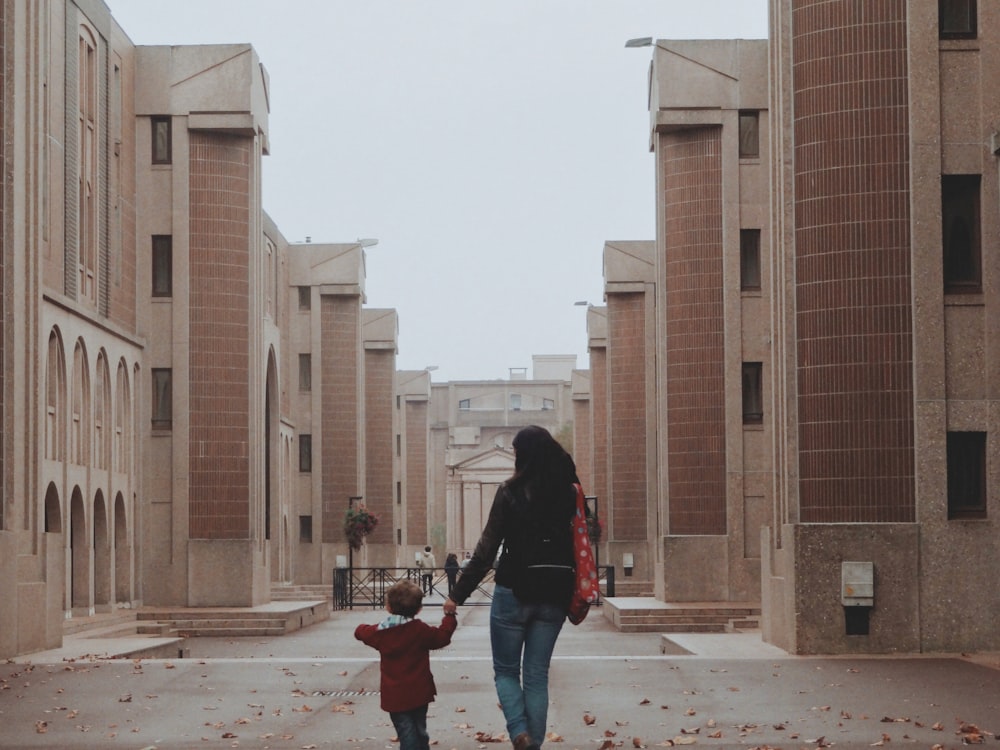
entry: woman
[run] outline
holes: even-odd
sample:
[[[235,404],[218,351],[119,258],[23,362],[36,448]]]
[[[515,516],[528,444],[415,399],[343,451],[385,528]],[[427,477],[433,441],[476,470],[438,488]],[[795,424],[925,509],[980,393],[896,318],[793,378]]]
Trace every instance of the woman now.
[[[451,596],[455,586],[460,569],[460,567],[456,553],[449,553],[446,558],[444,569],[447,577],[448,585],[448,595]]]
[[[545,737],[548,705],[548,676],[550,659],[565,618],[574,583],[571,521],[575,506],[576,469],[573,460],[544,427],[528,426],[519,431],[514,440],[515,468],[513,476],[498,488],[486,525],[471,559],[444,605],[444,613],[454,612],[476,588],[491,567],[502,544],[504,550],[497,567],[490,620],[490,632],[496,690],[515,750],[539,750]],[[528,573],[528,567],[550,542],[549,536],[558,548],[558,564],[545,563]],[[540,591],[531,591],[528,585],[544,580],[545,584]]]

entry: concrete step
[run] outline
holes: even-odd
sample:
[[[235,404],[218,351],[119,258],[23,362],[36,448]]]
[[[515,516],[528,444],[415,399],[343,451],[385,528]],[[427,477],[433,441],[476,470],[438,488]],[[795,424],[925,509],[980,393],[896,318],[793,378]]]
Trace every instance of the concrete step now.
[[[198,624],[196,625],[170,628],[170,634],[182,637],[221,637],[225,638],[246,637],[276,637],[285,635],[285,629],[282,625],[271,627],[253,627],[249,626],[231,627],[217,627]]]

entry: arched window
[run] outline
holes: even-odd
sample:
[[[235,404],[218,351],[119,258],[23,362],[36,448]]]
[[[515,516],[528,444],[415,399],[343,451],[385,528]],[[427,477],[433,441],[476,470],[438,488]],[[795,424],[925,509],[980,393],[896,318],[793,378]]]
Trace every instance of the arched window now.
[[[51,332],[49,339],[46,367],[46,405],[45,428],[45,458],[58,461],[65,460],[66,382],[65,364],[60,340],[56,332]]]
[[[130,448],[131,434],[131,401],[127,367],[124,361],[120,361],[117,369],[115,395],[115,422],[113,438],[113,470],[120,473],[127,473],[129,470],[131,454]]]
[[[110,377],[106,357],[103,351],[98,358],[96,387],[94,391],[94,465],[98,468],[107,469],[110,450],[111,414]]]
[[[75,464],[84,465],[89,461],[90,455],[89,439],[90,435],[90,381],[86,353],[81,342],[77,342],[74,352],[70,440],[71,446],[71,459]]]

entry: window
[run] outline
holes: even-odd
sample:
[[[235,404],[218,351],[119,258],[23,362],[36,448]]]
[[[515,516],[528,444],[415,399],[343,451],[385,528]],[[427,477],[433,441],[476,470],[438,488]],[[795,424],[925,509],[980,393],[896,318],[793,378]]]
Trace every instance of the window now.
[[[517,411],[521,410],[522,402],[521,394],[515,394],[513,392],[510,396],[510,409],[513,411]]]
[[[947,483],[948,519],[981,519],[986,517],[986,432],[947,432]]]
[[[152,375],[153,400],[152,407],[152,430],[170,430],[172,426],[172,370],[167,368],[153,368]]]
[[[299,353],[299,389],[306,392],[311,391],[311,354],[305,353]]]
[[[77,220],[79,289],[80,298],[93,304],[97,303],[99,229],[100,225],[100,209],[99,164],[101,159],[100,146],[101,141],[100,122],[101,96],[100,92],[98,52],[96,38],[89,28],[81,26],[79,40],[79,55],[78,104],[79,108],[78,189],[79,211]]]
[[[942,203],[942,230],[945,291],[949,293],[981,293],[980,202],[980,175],[943,175],[941,179]]]
[[[402,497],[401,482],[396,481],[396,504],[401,506]]]
[[[759,291],[761,287],[760,258],[760,229],[741,229],[740,234],[740,250],[741,290]]]
[[[151,150],[152,164],[171,164],[172,160],[171,139],[171,119],[167,116],[155,116],[151,118],[151,137],[152,143]]]
[[[760,154],[759,151],[759,113],[756,111],[741,111],[739,114],[739,158],[758,158]]]
[[[964,39],[977,37],[977,11],[976,0],[939,0],[939,38],[944,39]]]
[[[742,368],[742,390],[743,424],[762,424],[763,420],[762,377],[762,363],[756,362],[744,362]]]
[[[172,297],[172,237],[168,235],[153,235],[152,240],[152,297]]]
[[[470,399],[461,399],[459,402],[459,410],[463,411],[467,411],[471,409]]]
[[[310,543],[313,541],[312,523],[312,515],[299,515],[299,542]]]
[[[312,451],[311,434],[303,434],[299,436],[299,472],[311,472],[312,468]]]
[[[543,398],[543,403],[542,410],[554,410],[554,400],[549,398]]]
[[[311,309],[311,287],[307,286],[298,286],[298,303],[300,311],[307,311]]]

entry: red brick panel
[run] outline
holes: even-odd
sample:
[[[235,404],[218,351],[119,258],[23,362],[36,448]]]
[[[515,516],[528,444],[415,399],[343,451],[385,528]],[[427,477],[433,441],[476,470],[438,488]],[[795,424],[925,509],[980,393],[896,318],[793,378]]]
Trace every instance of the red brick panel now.
[[[608,507],[611,515],[610,539],[614,541],[646,540],[646,410],[645,385],[645,301],[642,293],[608,295],[607,309],[608,323],[608,356],[610,445],[612,484]]]
[[[662,183],[665,187],[665,282],[667,450],[669,506],[669,534],[726,534],[726,479],[723,340],[724,328],[722,254],[721,130],[716,127],[665,134],[661,146]]]
[[[394,439],[393,426],[395,354],[389,349],[365,350],[365,390],[366,488],[365,495],[367,507],[379,516],[380,524],[368,538],[369,543],[394,544],[393,512],[394,494],[393,467]]]
[[[592,469],[593,483],[587,494],[598,496],[599,512],[602,516],[606,515],[604,505],[609,497],[608,476],[608,444],[608,398],[607,353],[605,348],[591,348],[590,353],[593,449],[592,453],[593,457]]]
[[[344,542],[343,522],[351,497],[360,495],[359,476],[359,440],[361,399],[360,388],[361,345],[360,328],[361,305],[359,297],[323,295],[321,299],[321,336],[323,343],[321,355],[322,411],[320,422],[322,433],[322,540],[327,543]]]
[[[911,279],[909,230],[907,40],[905,0],[872,2],[793,0],[795,218],[800,500],[800,517],[803,522],[913,522],[915,518]]]
[[[429,420],[428,403],[424,401],[406,402],[405,428],[406,454],[406,516],[405,520],[407,542],[412,545],[424,545],[429,543],[427,483],[428,471],[428,440]]]
[[[126,65],[120,65],[121,105],[122,109],[120,137],[121,143],[116,156],[112,156],[111,168],[119,176],[118,195],[113,195],[112,200],[118,209],[120,225],[119,236],[112,239],[112,247],[119,243],[118,258],[111,258],[110,280],[109,317],[128,331],[136,330],[137,293],[149,293],[151,279],[138,280],[138,284],[147,283],[137,290],[136,267],[136,216],[135,212],[136,160],[133,67]],[[149,237],[142,246],[149,252]],[[148,119],[142,118],[142,124],[148,128]],[[116,230],[112,221],[111,230]]]
[[[253,143],[247,139],[193,131],[190,135],[190,396],[190,473],[189,535],[201,539],[248,539],[250,528],[249,477],[249,358],[250,164]]]
[[[12,302],[6,293],[6,271],[8,263],[8,253],[12,252],[13,244],[8,225],[8,215],[6,210],[13,181],[12,165],[8,163],[6,147],[8,140],[5,128],[8,114],[7,108],[13,104],[13,97],[8,90],[7,67],[12,61],[8,60],[7,0],[0,0],[0,168],[4,174],[0,193],[0,331],[7,331],[8,307]],[[10,444],[5,435],[9,434],[5,397],[7,380],[6,375],[7,351],[5,345],[8,336],[0,334],[0,426],[0,477],[7,477],[5,456]],[[0,499],[0,529],[6,528],[5,517],[5,499],[10,496],[5,485],[0,493],[4,499]]]
[[[574,433],[573,457],[576,465],[578,476],[587,495],[594,494],[593,465],[593,437],[591,419],[591,400],[573,400]]]

